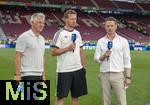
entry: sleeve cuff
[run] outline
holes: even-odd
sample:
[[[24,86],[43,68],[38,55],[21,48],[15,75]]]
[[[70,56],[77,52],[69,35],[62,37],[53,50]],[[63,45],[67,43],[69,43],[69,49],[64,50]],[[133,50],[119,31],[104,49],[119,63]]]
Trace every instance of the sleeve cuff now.
[[[125,65],[124,68],[128,68],[131,69],[131,65]]]
[[[16,49],[17,52],[19,52],[23,53],[25,51],[23,50]]]

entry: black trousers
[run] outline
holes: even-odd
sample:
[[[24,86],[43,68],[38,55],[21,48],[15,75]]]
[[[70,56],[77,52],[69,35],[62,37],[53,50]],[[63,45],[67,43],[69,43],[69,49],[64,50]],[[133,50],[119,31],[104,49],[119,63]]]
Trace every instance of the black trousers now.
[[[24,76],[20,78],[23,80],[43,80],[42,77],[43,76]]]

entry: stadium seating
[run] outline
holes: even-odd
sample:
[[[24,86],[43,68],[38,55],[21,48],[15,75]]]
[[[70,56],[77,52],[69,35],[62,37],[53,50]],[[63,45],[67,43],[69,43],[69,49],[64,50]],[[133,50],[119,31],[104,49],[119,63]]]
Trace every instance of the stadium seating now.
[[[137,3],[133,3],[125,2],[116,1],[113,3],[116,3],[120,9],[126,9],[135,10],[139,10],[140,8],[135,4]]]
[[[79,14],[78,12],[78,24],[76,28],[77,29],[80,31],[82,36],[84,40],[97,40],[105,35],[106,32],[105,31],[103,23],[104,19],[110,15],[103,15],[105,14],[100,15],[96,14],[89,14],[80,12]],[[3,16],[6,23],[2,24],[1,26],[5,34],[9,36],[12,35],[19,35],[30,28],[29,19],[30,15],[38,11],[23,11],[19,12],[14,10],[1,10],[1,12]],[[44,11],[44,13],[46,16],[46,24],[43,33],[42,33],[46,39],[52,39],[55,33],[59,28],[56,23],[55,25],[54,23],[60,21],[61,23],[62,19],[63,13],[54,11],[50,11],[46,10],[48,11]],[[132,30],[128,28],[124,25],[124,27],[119,27],[117,31],[120,35],[125,37],[130,40],[141,41],[141,42],[150,41],[150,38],[149,38],[142,34],[136,31]],[[142,20],[145,21],[145,18]],[[121,22],[120,25],[123,25]],[[128,17],[124,18],[127,19],[127,18]],[[146,22],[145,24],[147,24]]]
[[[83,2],[80,1],[82,0],[49,0],[50,4],[63,4],[74,5],[83,6],[94,7],[94,4],[90,1],[92,0],[86,0]]]
[[[139,16],[133,16],[135,15],[131,16],[125,16],[125,15],[120,17],[125,20],[123,21],[126,21],[128,25],[129,24],[136,26],[133,28],[136,30],[138,30],[144,34],[148,35],[149,37],[150,33],[150,29],[148,28],[150,28],[150,24],[149,17],[147,16],[141,16],[143,17]]]
[[[31,0],[1,0],[4,1],[18,2],[27,3],[45,3],[62,5],[63,4],[77,6],[97,7],[105,9],[123,9],[140,10],[138,9],[146,10],[150,10],[150,8],[149,4],[139,3],[133,3],[117,1],[103,0],[86,0],[82,3],[81,0]],[[78,23],[76,29],[78,29],[83,37],[84,40],[98,40],[99,38],[104,36],[106,32],[105,31],[103,23],[104,19],[111,15],[105,14],[100,14],[102,15],[84,13],[80,12],[79,14],[78,12]],[[38,11],[31,10],[27,11],[28,10],[22,11],[15,10],[11,10],[3,9],[5,10],[1,10],[1,12],[4,18],[4,22],[1,26],[1,27],[5,34],[9,36],[12,35],[19,35],[23,32],[30,28],[29,19],[30,15]],[[150,41],[150,38],[149,38],[141,33],[134,30],[129,29],[128,25],[127,24],[131,23],[135,25],[138,29],[143,30],[149,33],[150,28],[150,24],[149,17],[141,17],[125,16],[124,15],[120,17],[128,23],[126,24],[120,22],[119,29],[118,27],[117,33],[125,37],[130,40],[141,41],[141,42]],[[54,34],[59,28],[57,23],[61,23],[62,21],[61,17],[63,16],[63,12],[57,12],[50,9],[51,10],[44,10],[43,12],[46,16],[46,24],[43,33],[42,33],[46,39],[52,39]]]
[[[137,3],[146,11],[150,11],[150,4],[141,3]]]
[[[45,0],[0,0],[3,1],[16,2],[29,3],[46,3]]]
[[[113,4],[114,3],[109,0],[95,0],[97,4],[98,4],[100,8],[118,8]]]
[[[114,9],[118,8],[123,9],[128,9],[137,10],[141,9],[139,10],[144,10],[148,11],[150,10],[150,6],[149,4],[141,3],[134,3],[126,2],[118,1],[102,0],[84,0],[84,2],[81,2],[81,0],[0,0],[3,1],[19,2],[26,3],[36,3],[51,4],[58,4],[62,5],[63,4],[77,6],[84,6],[91,7],[95,7],[99,6],[98,7],[107,9],[108,8]]]

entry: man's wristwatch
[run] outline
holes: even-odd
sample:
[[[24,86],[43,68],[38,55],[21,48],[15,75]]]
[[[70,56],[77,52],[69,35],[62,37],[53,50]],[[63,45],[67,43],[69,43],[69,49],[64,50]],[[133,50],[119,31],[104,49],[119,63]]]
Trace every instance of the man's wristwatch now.
[[[124,77],[127,79],[131,80],[131,77]]]

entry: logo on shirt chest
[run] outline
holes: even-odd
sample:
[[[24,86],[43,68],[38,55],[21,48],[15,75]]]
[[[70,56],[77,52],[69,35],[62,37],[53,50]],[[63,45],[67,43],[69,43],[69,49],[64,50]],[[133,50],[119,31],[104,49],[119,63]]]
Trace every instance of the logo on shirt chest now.
[[[68,46],[73,43],[72,38],[71,40],[71,35],[64,35],[62,41],[62,46]],[[75,44],[76,43],[77,45],[78,41],[78,36],[77,36]]]
[[[72,41],[71,37],[66,35],[63,37],[63,40]],[[77,35],[76,39],[76,41],[78,37]]]
[[[68,36],[64,36],[64,38],[68,38]]]

